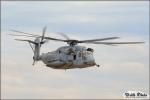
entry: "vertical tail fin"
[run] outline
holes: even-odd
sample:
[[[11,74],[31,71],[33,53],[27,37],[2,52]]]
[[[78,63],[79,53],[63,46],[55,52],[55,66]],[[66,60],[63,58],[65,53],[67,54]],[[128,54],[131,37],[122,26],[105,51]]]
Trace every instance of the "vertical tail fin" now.
[[[40,55],[40,49],[41,45],[40,40],[39,38],[36,38],[34,42],[35,42],[33,52],[34,52],[33,61],[34,59],[33,66],[35,63],[35,61],[41,60],[39,59]]]

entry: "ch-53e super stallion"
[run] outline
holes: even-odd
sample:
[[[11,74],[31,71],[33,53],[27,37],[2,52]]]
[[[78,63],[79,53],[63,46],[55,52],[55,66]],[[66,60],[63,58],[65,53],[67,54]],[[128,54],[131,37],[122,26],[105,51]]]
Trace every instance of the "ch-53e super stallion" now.
[[[45,36],[46,30],[48,28],[44,27],[42,32],[42,36],[38,35],[36,35],[19,31],[14,30],[10,30],[17,33],[15,34],[8,34],[10,35],[17,36],[34,37],[35,37],[35,41],[23,39],[15,39],[15,40],[28,42],[30,45],[31,49],[32,49],[34,54],[33,59],[34,60],[33,65],[34,65],[36,61],[40,61],[40,60],[44,62],[47,67],[50,67],[56,69],[68,69],[79,68],[83,68],[95,66],[99,66],[100,65],[96,64],[93,54],[94,50],[92,48],[88,48],[84,46],[80,46],[76,44],[82,43],[91,44],[100,44],[112,46],[119,44],[134,44],[145,43],[143,42],[105,42],[108,40],[118,39],[120,37],[111,37],[94,39],[86,40],[80,40],[70,39],[67,35],[63,33],[58,33],[66,39],[60,39],[49,37],[47,37]],[[40,54],[40,49],[42,45],[48,41],[49,40],[50,40],[62,42],[66,42],[69,46],[64,46],[60,47],[55,51]]]

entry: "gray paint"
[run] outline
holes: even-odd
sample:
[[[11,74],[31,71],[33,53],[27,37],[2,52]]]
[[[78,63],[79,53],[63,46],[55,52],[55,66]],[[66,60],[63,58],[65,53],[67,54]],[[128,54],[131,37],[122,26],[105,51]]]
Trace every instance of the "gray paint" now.
[[[68,46],[64,46],[59,48],[55,51],[46,53],[42,53],[41,57],[40,55],[40,60],[41,60],[49,67],[59,69],[66,69],[77,68],[81,68],[90,67],[96,65],[95,62],[95,60],[93,56],[93,52],[91,51],[87,51],[87,48],[83,46],[74,46],[72,47]]]

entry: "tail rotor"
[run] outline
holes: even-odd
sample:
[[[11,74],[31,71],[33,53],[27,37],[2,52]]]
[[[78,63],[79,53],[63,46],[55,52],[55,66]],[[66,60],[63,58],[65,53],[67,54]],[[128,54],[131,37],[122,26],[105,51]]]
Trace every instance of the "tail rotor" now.
[[[44,27],[42,31],[42,36],[38,35],[36,35],[32,34],[19,31],[14,30],[10,30],[17,33],[19,33],[19,35],[17,34],[10,34],[8,35],[17,36],[31,37],[35,37],[34,41],[25,39],[14,39],[18,41],[28,42],[34,54],[33,57],[33,64],[31,65],[34,65],[36,61],[40,60],[40,48],[42,45],[43,44],[47,42],[49,40],[45,39],[45,35],[47,27]],[[24,34],[25,35],[20,35],[20,34]]]
[[[46,42],[47,41],[43,41],[44,39],[47,27],[44,27],[42,33],[41,41],[40,42],[40,46]]]

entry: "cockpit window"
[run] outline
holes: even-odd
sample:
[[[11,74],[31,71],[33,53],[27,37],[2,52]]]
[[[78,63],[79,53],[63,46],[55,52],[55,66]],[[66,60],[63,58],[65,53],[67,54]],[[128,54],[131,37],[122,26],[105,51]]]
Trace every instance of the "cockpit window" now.
[[[94,51],[92,48],[88,48],[87,51],[95,52]]]

